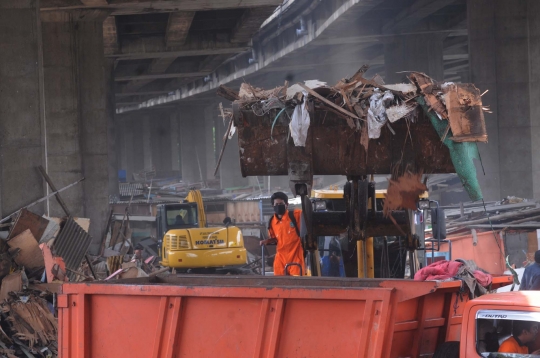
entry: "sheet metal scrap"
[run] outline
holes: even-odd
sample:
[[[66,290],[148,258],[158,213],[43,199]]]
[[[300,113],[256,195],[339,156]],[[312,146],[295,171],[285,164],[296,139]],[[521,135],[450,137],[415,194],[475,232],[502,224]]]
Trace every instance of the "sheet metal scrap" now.
[[[42,218],[42,217],[31,212],[26,209],[22,209],[19,213],[11,230],[9,234],[8,239],[9,240],[20,234],[26,230],[29,229],[36,240],[39,241],[43,234],[49,223],[49,220]]]
[[[54,242],[53,247],[53,251],[55,255],[63,258],[67,269],[74,271],[78,270],[82,261],[83,260],[91,242],[91,238],[88,233],[71,218],[68,218]],[[68,272],[67,275],[71,281],[76,281],[77,275],[72,272]]]
[[[421,92],[424,96],[427,102],[431,109],[435,111],[441,119],[448,119],[448,112],[446,107],[442,101],[437,95],[437,91],[443,91],[439,84],[425,74],[417,72],[414,72],[409,75],[410,80],[418,86]]]
[[[451,84],[446,87],[444,97],[448,111],[449,121],[453,135],[450,139],[456,142],[476,141],[483,142],[487,142],[488,138],[485,124],[480,91],[472,84]]]

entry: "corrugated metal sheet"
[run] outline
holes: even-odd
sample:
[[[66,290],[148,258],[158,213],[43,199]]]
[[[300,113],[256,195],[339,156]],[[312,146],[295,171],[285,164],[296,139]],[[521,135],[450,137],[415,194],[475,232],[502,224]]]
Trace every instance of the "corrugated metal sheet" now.
[[[54,242],[53,248],[55,255],[63,258],[67,268],[77,271],[91,243],[91,238],[87,232],[70,217],[66,222]],[[75,281],[78,276],[73,273],[68,271],[67,275],[71,281]]]
[[[119,183],[119,193],[121,197],[131,197],[131,195],[135,196],[139,196],[144,194],[143,190],[144,188],[143,184],[141,183]]]

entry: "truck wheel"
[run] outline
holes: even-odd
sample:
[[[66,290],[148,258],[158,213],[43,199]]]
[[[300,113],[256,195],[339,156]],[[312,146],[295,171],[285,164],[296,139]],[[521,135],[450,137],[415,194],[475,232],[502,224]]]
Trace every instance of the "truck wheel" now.
[[[460,342],[456,341],[448,341],[450,342],[445,342],[438,346],[432,358],[459,358]]]

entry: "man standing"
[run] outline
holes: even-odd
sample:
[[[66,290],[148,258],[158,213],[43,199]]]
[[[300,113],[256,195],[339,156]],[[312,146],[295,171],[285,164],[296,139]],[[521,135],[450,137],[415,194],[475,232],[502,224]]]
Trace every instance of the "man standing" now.
[[[536,261],[525,268],[521,281],[520,290],[540,290],[540,250],[535,252],[534,259]]]
[[[299,264],[302,268],[302,274],[298,265],[292,265],[288,267],[288,274],[293,275],[298,275],[305,274],[304,258],[300,235],[301,210],[288,211],[288,196],[282,192],[277,192],[272,195],[271,200],[275,213],[270,220],[268,229],[270,238],[266,240],[261,240],[260,245],[264,245],[277,243],[276,255],[274,262],[274,276],[285,275],[285,265],[292,263]]]

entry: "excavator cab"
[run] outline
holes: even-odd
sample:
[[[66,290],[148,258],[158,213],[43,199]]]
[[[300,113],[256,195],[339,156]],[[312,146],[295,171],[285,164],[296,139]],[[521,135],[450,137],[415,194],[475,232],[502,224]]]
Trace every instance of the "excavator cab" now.
[[[170,229],[182,229],[195,228],[199,227],[198,216],[198,210],[197,203],[182,203],[180,204],[164,204],[158,205],[157,210],[156,223],[157,221],[157,235],[162,238]]]

